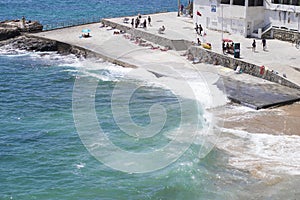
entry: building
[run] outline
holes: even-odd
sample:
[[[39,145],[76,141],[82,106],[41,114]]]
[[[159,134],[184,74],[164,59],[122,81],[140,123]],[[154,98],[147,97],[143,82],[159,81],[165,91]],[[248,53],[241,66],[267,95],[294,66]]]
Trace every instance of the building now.
[[[193,13],[194,19],[194,23],[200,23],[202,26],[210,29],[221,30],[231,33],[240,34],[246,37],[257,37],[259,38],[267,34],[272,38],[276,31],[277,34],[281,31],[292,33],[297,35],[300,31],[300,0],[194,0],[194,8]]]

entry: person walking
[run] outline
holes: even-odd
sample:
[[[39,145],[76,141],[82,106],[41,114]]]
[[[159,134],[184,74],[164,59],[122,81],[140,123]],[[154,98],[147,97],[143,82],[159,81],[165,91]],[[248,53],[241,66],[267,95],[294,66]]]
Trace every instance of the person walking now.
[[[264,38],[262,39],[263,51],[267,50],[266,49],[266,39]]]
[[[224,56],[226,53],[226,48],[227,50],[226,46],[225,41],[223,41],[222,45],[222,49]]]
[[[151,23],[151,18],[152,17],[148,16],[148,25],[151,26],[152,26]]]
[[[197,23],[195,23],[195,28],[194,28],[197,34],[199,34],[199,27]]]
[[[253,40],[252,47],[252,51],[255,52],[256,46],[256,42],[254,38]]]
[[[199,33],[202,37],[202,33],[203,29],[200,23],[199,28]]]
[[[131,23],[133,29],[134,27],[134,18],[132,18]]]

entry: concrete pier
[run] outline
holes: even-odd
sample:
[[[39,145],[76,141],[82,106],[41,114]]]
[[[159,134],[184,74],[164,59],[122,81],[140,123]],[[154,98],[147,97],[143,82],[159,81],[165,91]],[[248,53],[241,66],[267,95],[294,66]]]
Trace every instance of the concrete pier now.
[[[204,30],[207,36],[197,36],[193,27],[192,19],[185,17],[177,17],[176,13],[162,13],[151,15],[153,25],[146,28],[132,28],[130,23],[124,23],[122,18],[104,19],[103,23],[110,27],[103,27],[101,23],[97,23],[48,31],[34,34],[29,34],[28,36],[41,38],[58,41],[61,47],[69,50],[74,53],[79,51],[89,57],[99,57],[105,60],[127,67],[140,67],[145,68],[150,71],[165,76],[173,76],[162,65],[168,65],[178,69],[183,69],[188,61],[181,56],[190,45],[198,37],[203,41],[209,42],[213,45],[211,52],[221,56],[221,33],[210,30]],[[227,68],[214,64],[199,63],[194,65],[193,69],[198,71],[216,73],[224,78],[225,91],[229,97],[235,101],[248,105],[257,109],[298,101],[300,97],[299,89],[288,88],[272,82],[258,78],[245,74],[234,74],[233,66]],[[249,47],[251,44],[252,39],[242,38],[239,36],[224,34],[224,37],[231,38],[233,41],[241,43],[241,62],[249,63],[257,66],[264,65],[278,74],[274,73],[274,77],[278,76],[284,82],[290,83],[295,88],[300,88],[300,72],[299,59],[300,51],[294,47],[290,43],[274,40],[267,40],[268,51],[264,51],[258,47],[255,53]],[[113,34],[119,32],[119,30],[125,31],[127,36],[138,37],[144,39],[146,43],[156,47],[159,45],[161,50],[140,44],[123,36],[126,34]],[[91,30],[89,38],[81,38],[81,30],[87,28]],[[163,34],[159,34],[158,29],[163,25],[167,28]],[[169,47],[174,50],[163,51],[165,46]],[[149,16],[143,16],[141,20],[142,22]],[[232,55],[226,55],[228,58],[233,59]],[[287,76],[287,79],[282,77],[283,73]],[[241,95],[236,95],[242,90]],[[128,17],[131,22],[132,17]],[[238,90],[236,86],[241,86]]]

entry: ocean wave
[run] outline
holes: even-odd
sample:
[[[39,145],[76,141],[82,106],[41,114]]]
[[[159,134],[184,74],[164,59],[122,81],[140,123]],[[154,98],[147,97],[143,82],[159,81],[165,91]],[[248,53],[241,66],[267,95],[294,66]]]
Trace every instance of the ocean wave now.
[[[18,57],[27,56],[31,53],[25,50],[15,49],[13,48],[9,45],[5,45],[1,47],[0,48],[0,56],[14,57]]]
[[[231,129],[221,128],[222,134],[217,145],[218,148],[224,150],[230,154],[229,163],[232,166],[240,169],[249,171],[254,177],[265,179],[268,181],[274,181],[274,177],[277,180],[283,174],[300,175],[300,157],[299,153],[300,145],[300,136],[294,135],[275,135],[260,133],[249,133],[245,131]]]

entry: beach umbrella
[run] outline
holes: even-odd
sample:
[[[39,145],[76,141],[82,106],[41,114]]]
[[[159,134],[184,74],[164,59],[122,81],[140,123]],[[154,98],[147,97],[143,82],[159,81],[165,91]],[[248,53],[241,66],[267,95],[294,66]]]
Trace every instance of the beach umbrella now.
[[[230,39],[224,38],[223,41],[226,42],[234,42]]]
[[[85,33],[90,33],[92,31],[89,29],[83,29],[82,32]]]

